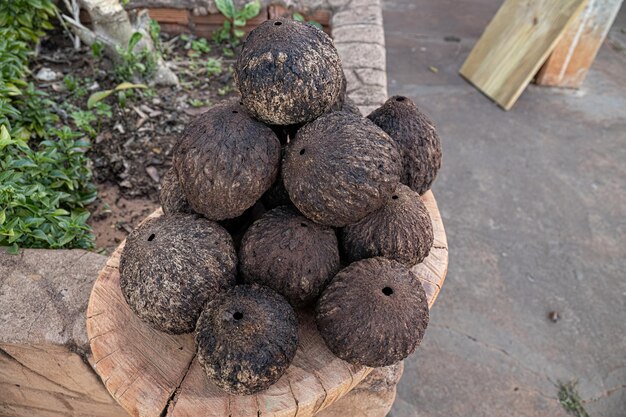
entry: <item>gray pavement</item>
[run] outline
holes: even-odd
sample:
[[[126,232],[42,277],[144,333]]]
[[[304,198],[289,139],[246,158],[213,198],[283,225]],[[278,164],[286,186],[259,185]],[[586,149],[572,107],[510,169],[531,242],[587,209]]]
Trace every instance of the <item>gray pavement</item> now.
[[[578,381],[578,390],[591,417],[626,417],[626,50],[626,11],[624,6],[581,91],[530,86],[509,113],[503,111],[458,76],[458,70],[500,4],[499,0],[385,0],[384,11],[389,95],[402,93],[413,98],[437,123],[444,144],[444,165],[434,189],[446,226],[451,253],[448,277],[431,315],[431,323],[422,346],[407,362],[391,417],[488,417],[558,417],[567,415],[557,400],[559,382]],[[549,318],[551,311],[559,314],[556,323]]]

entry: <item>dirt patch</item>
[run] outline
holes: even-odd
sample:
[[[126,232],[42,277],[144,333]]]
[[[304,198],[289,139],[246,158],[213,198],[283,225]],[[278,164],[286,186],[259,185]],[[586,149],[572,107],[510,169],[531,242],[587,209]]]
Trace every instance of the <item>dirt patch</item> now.
[[[120,195],[120,190],[117,186],[108,184],[100,184],[98,198],[89,208],[93,212],[89,222],[96,237],[96,245],[98,249],[104,250],[105,253],[111,253],[142,220],[161,206],[150,198],[126,198]]]
[[[237,57],[223,57],[221,46],[191,37],[162,35],[161,41],[166,58],[172,65],[181,82],[180,87],[153,87],[143,90],[128,90],[124,97],[113,94],[103,101],[101,108],[87,110],[87,100],[93,92],[114,89],[121,81],[115,78],[116,65],[108,59],[95,57],[90,47],[84,47],[76,52],[63,32],[54,32],[44,40],[31,68],[34,75],[44,67],[58,74],[53,80],[38,80],[39,87],[47,92],[56,104],[54,109],[63,124],[79,129],[81,121],[87,123],[93,130],[88,136],[93,144],[88,154],[93,162],[94,179],[99,190],[99,199],[88,208],[93,213],[90,223],[94,229],[97,247],[110,252],[145,216],[158,207],[159,181],[171,165],[172,150],[181,132],[190,120],[216,103],[234,95],[232,69]]]

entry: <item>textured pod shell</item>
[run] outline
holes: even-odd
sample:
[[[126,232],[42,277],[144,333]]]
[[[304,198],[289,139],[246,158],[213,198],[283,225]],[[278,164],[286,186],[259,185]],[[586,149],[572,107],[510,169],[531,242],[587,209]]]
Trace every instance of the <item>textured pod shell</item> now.
[[[341,232],[343,253],[350,263],[362,259],[380,256],[398,261],[408,266],[413,266],[423,261],[428,254],[433,243],[434,238],[432,224],[428,211],[418,194],[405,185],[399,185],[385,206],[367,216],[359,222],[346,226]]]
[[[361,113],[359,108],[352,98],[346,97],[343,104],[341,111],[351,113],[360,117],[362,117],[362,113]]]
[[[247,283],[253,282],[268,286],[283,296],[295,307],[302,307],[316,300],[324,287],[340,268],[340,261],[337,238],[335,232],[332,228],[317,224],[307,219],[290,206],[281,206],[268,212],[250,227],[243,238],[239,254],[240,259],[239,270]]]
[[[230,289],[209,302],[203,311],[196,327],[196,341],[198,352],[198,359],[209,379],[226,392],[234,394],[248,395],[267,389],[281,377],[290,365],[296,352],[298,340],[298,324],[294,311],[284,298],[268,288],[255,285],[241,285]]]
[[[413,353],[423,338],[429,319],[428,303],[423,287],[413,272],[403,265],[395,261],[382,258],[372,258],[356,262],[343,269],[335,276],[318,301],[316,308],[316,320],[318,329],[330,350],[338,357],[352,364],[374,367],[388,366],[398,362]]]
[[[345,101],[348,97],[347,96],[347,79],[342,69],[342,76],[341,83],[340,92],[332,106],[330,111],[342,111],[345,103]]]
[[[223,104],[215,106],[192,121],[187,127],[177,145],[174,155],[174,165],[183,191],[193,210],[212,220],[221,220],[234,218],[241,215],[258,200],[276,179],[280,160],[280,144],[272,129],[251,118],[237,100],[232,100]]]
[[[385,104],[371,113],[367,117],[392,137],[396,142],[403,158],[403,173],[401,182],[422,195],[430,189],[441,166],[442,152],[440,139],[431,120],[419,110],[412,100],[403,96],[394,96],[387,100]]]
[[[171,167],[162,178],[160,183],[161,187],[159,198],[163,211],[167,215],[178,213],[194,213],[186,198],[180,186],[175,170]]]
[[[237,258],[231,237],[222,227],[213,222],[196,215],[176,214],[146,220],[128,236],[120,260],[120,284],[122,292],[130,308],[144,321],[161,331],[174,334],[188,333],[193,330],[204,304],[222,290],[235,284],[237,263]]]
[[[339,95],[341,90],[342,72],[340,59],[331,39],[321,30],[311,25],[289,19],[278,19],[265,21],[250,33],[244,43],[235,68],[235,81],[241,94],[243,103],[254,117],[268,124],[281,125],[290,125],[311,121],[328,111]]]
[[[334,112],[325,115],[300,129],[294,141],[287,146],[282,169],[283,182],[291,200],[305,216],[321,224],[340,227],[357,222],[370,213],[382,207],[398,185],[402,168],[400,156],[392,139],[379,128],[368,120],[345,112]]]

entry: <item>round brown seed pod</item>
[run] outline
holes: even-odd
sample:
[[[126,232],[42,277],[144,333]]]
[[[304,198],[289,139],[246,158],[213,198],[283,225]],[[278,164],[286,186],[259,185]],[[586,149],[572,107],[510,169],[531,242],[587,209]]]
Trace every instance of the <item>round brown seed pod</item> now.
[[[324,291],[316,306],[316,320],[318,329],[330,350],[338,357],[352,364],[373,367],[388,366],[398,362],[413,353],[423,338],[429,319],[428,303],[423,287],[413,272],[403,265],[395,261],[382,258],[370,258],[353,263],[339,272]]]
[[[290,199],[305,216],[321,224],[340,227],[359,221],[368,214],[382,207],[398,185],[402,168],[400,156],[392,139],[379,128],[368,120],[345,112],[335,112],[324,115],[300,129],[295,140],[287,146],[282,167],[282,177]]]
[[[231,100],[223,104],[215,106],[192,121],[184,131],[174,153],[174,165],[183,191],[193,210],[212,220],[221,220],[234,218],[240,215],[257,201],[276,179],[279,165],[281,148],[277,137],[270,128],[250,117],[238,100]]]
[[[196,340],[199,362],[203,367],[209,379],[224,391],[234,394],[248,395],[267,389],[283,375],[295,356],[298,340],[298,323],[294,311],[284,298],[268,288],[256,285],[242,285],[234,287],[219,295],[207,304],[198,321],[196,329]]]
[[[224,289],[235,284],[237,263],[236,253],[230,235],[218,224],[196,215],[175,214],[146,220],[129,235],[120,258],[120,284],[122,292],[129,306],[141,319],[160,331],[175,334],[192,332],[205,302]]]
[[[340,92],[332,106],[330,111],[342,111],[345,103],[345,100],[348,99],[347,94],[347,80],[345,74],[342,69],[342,75]]]
[[[174,169],[170,168],[162,178],[160,183],[161,187],[159,198],[163,211],[166,215],[178,213],[193,213],[193,211],[180,187],[180,184]]]
[[[374,111],[367,117],[392,137],[396,142],[403,158],[403,172],[401,182],[422,195],[431,187],[441,166],[442,152],[440,139],[431,120],[419,110],[412,100],[403,96],[394,96],[387,100],[384,105]]]
[[[432,224],[428,211],[418,194],[405,185],[399,185],[385,206],[367,216],[358,222],[347,226],[341,231],[342,249],[344,254],[350,263],[362,259],[380,256],[398,261],[409,266],[422,262],[429,252],[434,240]]]
[[[321,30],[311,25],[289,19],[281,18],[264,22],[250,33],[244,43],[235,67],[235,82],[241,94],[243,103],[254,117],[268,124],[289,125],[311,121],[328,111],[339,95],[341,88],[342,71],[340,59],[331,39]]]
[[[304,217],[291,206],[281,206],[268,212],[250,227],[243,238],[239,254],[240,259],[239,270],[246,283],[253,282],[268,286],[283,296],[295,307],[303,307],[317,299],[323,288],[340,268],[340,261],[337,238],[335,232],[332,228],[317,224]]]

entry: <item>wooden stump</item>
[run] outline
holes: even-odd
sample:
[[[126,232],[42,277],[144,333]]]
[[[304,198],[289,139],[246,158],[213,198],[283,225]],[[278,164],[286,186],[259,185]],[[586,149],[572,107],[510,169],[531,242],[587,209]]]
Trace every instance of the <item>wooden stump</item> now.
[[[110,258],[94,284],[87,312],[87,329],[96,372],[100,375],[107,389],[125,410],[134,416],[156,417],[161,416],[217,417],[280,416],[312,416],[340,399],[371,373],[371,368],[350,365],[334,356],[325,345],[316,328],[311,311],[299,311],[299,346],[292,364],[280,380],[266,391],[254,395],[244,396],[229,395],[219,389],[207,379],[195,356],[194,340],[192,334],[173,336],[155,330],[137,318],[126,303],[120,289],[118,265],[124,241]],[[430,254],[423,263],[413,267],[424,285],[431,307],[437,297],[446,275],[448,261],[446,236],[435,199],[430,191],[422,196],[433,221],[435,240]],[[150,216],[162,215],[160,209]]]

